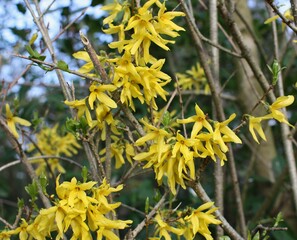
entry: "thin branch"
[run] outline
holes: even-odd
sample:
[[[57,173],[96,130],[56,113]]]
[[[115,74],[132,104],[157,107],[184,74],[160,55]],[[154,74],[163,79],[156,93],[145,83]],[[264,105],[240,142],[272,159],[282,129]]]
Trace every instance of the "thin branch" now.
[[[105,172],[107,181],[110,182],[112,170],[111,157],[111,129],[107,122],[105,122],[106,132],[106,136],[105,147],[106,151],[105,156]]]
[[[95,70],[99,76],[101,76],[102,79],[104,83],[109,83],[110,81],[107,74],[105,70],[102,66],[95,51],[93,47],[86,36],[80,31],[80,36],[81,40],[84,45],[89,56],[94,66]]]
[[[44,65],[50,67],[49,71],[57,69],[60,69],[57,64],[47,62],[32,58],[23,55],[17,54],[12,55],[23,59],[29,60],[35,63]],[[101,83],[102,83],[102,80],[98,78],[95,78],[85,74],[83,74],[77,71],[74,71],[69,69],[65,72],[67,72],[71,74],[76,75],[80,77],[85,78],[91,81],[95,81]]]
[[[181,91],[179,85],[178,79],[179,78],[175,77],[176,85],[177,92],[179,97],[179,102],[181,109],[181,119],[184,119],[184,108],[183,99],[181,93]],[[187,133],[185,123],[182,124],[185,138],[187,138]]]
[[[217,161],[214,167],[214,174],[215,182],[214,186],[215,190],[215,201],[220,210],[223,215],[224,211],[224,180],[223,169],[220,163],[220,161]],[[218,43],[218,17],[217,4],[217,0],[210,0],[209,3],[210,25],[210,38],[214,43]],[[220,67],[219,60],[219,52],[217,48],[213,47],[211,49],[212,69],[214,80],[220,84],[219,79],[220,72],[219,65]],[[223,229],[219,226],[216,226],[216,230],[218,238],[224,235]],[[216,115],[215,111],[214,110],[214,115]]]
[[[294,18],[294,23],[296,27],[297,25],[297,1],[295,0],[290,0],[291,6],[291,8],[292,14]]]
[[[4,223],[5,225],[11,229],[13,229],[13,226],[3,218],[1,216],[0,218],[0,222]]]
[[[81,168],[83,167],[82,165],[73,160],[69,158],[60,156],[52,155],[41,155],[43,156],[29,157],[27,158],[29,162],[39,159],[51,159],[53,158],[68,162]],[[13,161],[8,163],[0,167],[0,172],[6,169],[19,164],[21,163],[21,160],[15,160]]]
[[[159,201],[149,213],[147,214],[145,219],[140,223],[137,226],[134,230],[129,231],[126,235],[124,239],[127,240],[131,240],[135,239],[135,238],[141,231],[149,220],[153,218],[153,217],[161,206],[162,206],[165,201],[166,197],[168,193],[169,192],[165,192],[165,193]]]
[[[270,231],[286,231],[289,229],[286,227],[268,227],[261,225],[263,224],[258,224],[252,232],[252,239],[254,235],[259,231],[263,231],[263,230],[267,232]]]
[[[288,125],[283,123],[281,123],[281,132],[283,145],[289,170],[290,180],[292,185],[293,201],[294,199],[295,214],[297,214],[297,171],[294,153],[292,141],[291,141],[289,136],[290,134],[290,130]],[[277,32],[276,25],[274,21],[273,23],[273,30],[274,48],[274,52],[275,58],[279,63],[279,46]],[[277,80],[277,85],[280,96],[284,96],[285,95],[284,90],[282,74],[280,71],[278,82]],[[285,107],[283,110],[284,115],[287,116],[287,113]]]

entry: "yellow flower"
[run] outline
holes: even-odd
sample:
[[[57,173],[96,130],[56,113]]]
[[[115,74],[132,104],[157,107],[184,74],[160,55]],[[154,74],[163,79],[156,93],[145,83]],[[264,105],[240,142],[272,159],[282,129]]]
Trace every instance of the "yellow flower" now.
[[[222,122],[216,122],[214,127],[215,127],[214,131],[213,136],[214,143],[218,144],[224,153],[228,151],[228,148],[226,144],[224,143],[227,142],[242,143],[242,142],[236,134],[227,126],[235,117],[236,116],[234,112],[228,119]],[[222,135],[223,133],[223,137]]]
[[[175,158],[175,157],[179,159],[179,162],[177,167],[180,179],[182,176],[182,172],[186,173],[186,175],[189,169],[189,174],[191,179],[195,179],[195,167],[193,157],[194,157],[194,153],[191,148],[195,143],[196,141],[192,139],[185,139],[178,131],[176,135],[176,140],[177,140],[173,147],[172,152],[172,157]]]
[[[162,152],[162,148],[164,147],[165,143],[165,137],[169,137],[171,135],[166,130],[158,128],[148,123],[143,120],[140,121],[145,125],[145,129],[147,132],[148,133],[144,136],[138,139],[135,143],[136,146],[138,146],[144,145],[148,142],[153,140],[156,144],[158,149],[158,152]]]
[[[84,205],[86,207],[88,206],[89,202],[85,191],[88,190],[92,189],[92,187],[97,183],[92,181],[85,183],[78,183],[76,178],[72,177],[71,182],[66,181],[61,184],[59,184],[59,182],[60,174],[57,178],[56,183],[56,190],[57,194],[60,199],[66,199],[68,200],[68,204],[70,207],[74,207],[74,204],[78,202],[76,201],[81,201]]]
[[[82,66],[78,71],[79,72],[83,74],[86,74],[94,70],[94,66],[89,55],[86,51],[79,51],[75,53],[74,52],[72,56],[77,59],[78,59],[88,62]],[[97,55],[97,57],[99,61],[103,61],[105,59],[102,57]]]
[[[213,129],[209,122],[207,121],[207,117],[197,104],[195,106],[196,115],[193,116],[186,119],[181,120],[177,120],[178,123],[187,123],[194,122],[194,124],[191,133],[191,138],[195,138],[195,137],[200,131],[204,126],[210,133],[213,132]]]
[[[117,105],[114,100],[113,100],[105,93],[104,92],[106,91],[111,92],[116,90],[118,88],[115,86],[110,84],[102,85],[96,84],[98,83],[93,83],[90,87],[89,89],[91,93],[90,94],[88,100],[89,105],[92,110],[94,109],[94,103],[96,99],[100,101],[102,103],[111,108],[116,108],[117,106]]]
[[[121,142],[120,139],[114,136],[110,137],[112,138],[114,142],[110,145],[111,154],[111,158],[115,158],[116,164],[115,163],[115,168],[118,169],[125,163],[124,156],[124,146]],[[102,162],[105,161],[106,157],[105,156],[106,152],[106,148],[105,148],[101,150],[99,154],[103,156],[100,159]]]
[[[173,22],[171,20],[175,18],[175,17],[184,16],[186,15],[182,12],[176,12],[172,11],[168,12],[164,12],[167,10],[165,6],[165,2],[162,3],[164,4],[161,4],[157,2],[158,7],[160,8],[158,12],[157,21],[154,21],[154,26],[156,30],[159,34],[164,34],[174,38],[180,35],[175,31],[185,31],[185,29],[179,26]]]
[[[135,108],[132,97],[133,98],[138,98],[141,103],[145,102],[144,101],[144,98],[140,88],[140,85],[142,81],[141,77],[138,73],[136,68],[132,62],[132,57],[129,51],[125,51],[123,55],[123,56],[113,59],[109,60],[110,62],[114,62],[115,64],[114,75],[113,80],[113,84],[119,88],[122,87],[121,92],[120,100],[122,103],[129,104],[129,105],[135,112]]]
[[[214,203],[213,202],[209,202],[202,205],[195,210],[193,210],[191,214],[185,217],[184,216],[184,220],[190,224],[190,228],[192,229],[192,236],[194,239],[194,236],[198,233],[202,235],[208,240],[212,240],[213,238],[209,229],[209,224],[214,224],[216,225],[221,224],[221,221],[217,220],[213,214],[213,212],[217,210],[217,208],[210,208],[212,207]],[[205,212],[202,212],[207,209],[210,209]]]
[[[122,22],[127,22],[131,15],[130,8],[130,4],[126,1],[122,4],[120,3],[116,0],[114,0],[114,3],[108,4],[102,7],[101,6],[101,10],[108,11],[110,12],[110,15],[106,18],[103,20],[103,24],[112,24],[114,21],[123,10],[124,12],[122,18]]]
[[[249,116],[249,130],[252,135],[253,139],[259,144],[259,142],[255,132],[256,131],[263,140],[267,141],[266,138],[266,137],[262,128],[261,123],[262,120],[266,120],[270,118],[263,116],[265,117],[257,117]]]
[[[141,77],[142,80],[140,84],[143,86],[143,91],[146,103],[149,105],[151,105],[153,109],[157,110],[158,108],[154,99],[158,97],[156,96],[161,96],[162,99],[166,100],[166,98],[167,92],[162,88],[167,84],[171,81],[171,80],[170,76],[162,72],[161,69],[165,61],[165,59],[161,59],[159,60],[149,67],[136,67],[137,71]]]
[[[93,126],[93,122],[90,111],[86,103],[86,98],[83,99],[71,101],[65,100],[64,103],[72,108],[78,109],[77,110],[77,118],[80,119],[83,115],[85,116],[89,126],[91,127]]]
[[[19,137],[19,135],[16,129],[16,124],[19,124],[25,126],[31,126],[31,123],[28,121],[19,117],[13,115],[8,104],[6,104],[6,117],[7,125],[13,135],[17,138]]]
[[[274,103],[269,106],[270,114],[266,115],[266,117],[270,117],[276,119],[277,121],[285,123],[292,127],[293,127],[287,120],[285,116],[279,109],[286,107],[290,105],[294,102],[294,96],[290,95],[288,96],[284,96],[278,97]]]
[[[166,240],[171,240],[171,238],[170,233],[174,233],[176,235],[181,236],[184,232],[184,230],[182,229],[176,228],[171,226],[163,220],[161,215],[159,214],[161,213],[157,213],[157,214],[154,219],[157,224],[156,229],[156,234],[158,234],[160,240],[163,236],[165,239]]]

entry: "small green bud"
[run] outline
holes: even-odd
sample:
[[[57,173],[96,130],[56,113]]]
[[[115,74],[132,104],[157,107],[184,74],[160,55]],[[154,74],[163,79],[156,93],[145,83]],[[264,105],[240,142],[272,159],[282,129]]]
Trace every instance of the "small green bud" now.
[[[88,171],[88,170],[86,166],[83,166],[82,170],[81,175],[83,179],[84,184],[86,181],[87,183]]]
[[[38,36],[38,33],[34,33],[29,41],[29,45],[31,46],[36,40]]]
[[[145,213],[148,214],[149,212],[149,208],[150,206],[149,201],[149,197],[146,198],[145,207]]]

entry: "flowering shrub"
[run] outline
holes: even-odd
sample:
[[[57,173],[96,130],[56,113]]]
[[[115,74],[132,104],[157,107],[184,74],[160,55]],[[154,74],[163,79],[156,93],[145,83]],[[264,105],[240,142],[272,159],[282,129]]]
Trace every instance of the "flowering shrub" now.
[[[201,165],[209,160],[220,163],[218,167],[223,167],[228,158],[232,144],[243,144],[237,131],[244,123],[234,130],[231,125],[236,121],[236,113],[231,114],[227,119],[220,121],[213,119],[205,112],[198,99],[196,105],[187,107],[196,113],[191,116],[176,116],[176,111],[167,111],[170,104],[168,86],[175,86],[176,90],[170,98],[181,89],[202,92],[207,95],[211,95],[211,87],[204,71],[199,62],[184,74],[180,73],[176,75],[176,83],[173,83],[171,76],[163,70],[166,61],[154,56],[151,46],[158,47],[167,51],[184,28],[174,23],[175,18],[186,16],[182,11],[168,11],[164,0],[149,0],[136,7],[129,1],[114,0],[111,4],[101,7],[110,14],[103,21],[105,34],[113,34],[115,40],[108,45],[113,54],[103,53],[97,55],[85,36],[80,34],[86,49],[74,53],[73,57],[86,62],[74,73],[89,81],[88,94],[79,99],[67,97],[64,102],[71,110],[72,116],[66,122],[67,135],[58,134],[58,124],[51,128],[44,128],[34,135],[35,142],[27,145],[28,151],[35,158],[26,165],[30,172],[32,162],[35,167],[31,173],[33,183],[26,189],[31,197],[32,213],[26,218],[21,218],[18,226],[0,231],[0,239],[9,239],[15,235],[20,239],[64,239],[68,235],[72,239],[120,239],[119,230],[126,229],[126,239],[133,239],[145,226],[154,231],[146,233],[146,239],[194,239],[197,234],[209,240],[213,238],[209,228],[211,224],[220,225],[225,221],[214,206],[214,202],[204,197],[204,204],[195,208],[190,207],[173,209],[164,200],[167,194],[176,197],[180,188],[187,189],[193,182],[199,187]],[[113,202],[113,193],[118,193],[126,187],[123,183],[137,169],[153,169],[158,185],[164,189],[164,195],[155,209],[147,204],[145,218],[134,230],[127,230],[133,224],[132,220],[117,220],[117,212],[122,202]],[[294,103],[294,96],[279,96],[271,105],[261,100],[255,108],[261,105],[266,108],[267,114],[263,116],[244,115],[243,122],[248,122],[252,138],[259,144],[258,134],[263,140],[267,139],[260,123],[273,119],[293,127],[281,109]],[[56,195],[50,195],[45,188],[48,182],[44,182],[45,176],[52,178],[54,174],[67,172],[59,161],[61,156],[73,157],[80,148],[84,148],[90,165],[90,174],[83,172],[83,181],[79,182],[76,178],[60,183],[60,174],[56,179]],[[15,142],[19,143],[20,135],[17,126],[21,125],[29,127],[31,123],[11,111],[10,106],[6,104],[5,120],[2,124]],[[120,179],[112,174],[114,170],[122,169],[128,165],[129,171]],[[41,60],[40,56],[29,47],[30,59]],[[43,198],[44,208],[38,208],[36,202],[38,193]],[[55,68],[71,73],[69,68],[60,62]],[[137,113],[140,108],[144,108],[148,114],[140,117]],[[25,153],[19,148],[20,156],[26,161]],[[45,160],[41,155],[49,155],[49,159]],[[87,181],[88,177],[95,181]]]

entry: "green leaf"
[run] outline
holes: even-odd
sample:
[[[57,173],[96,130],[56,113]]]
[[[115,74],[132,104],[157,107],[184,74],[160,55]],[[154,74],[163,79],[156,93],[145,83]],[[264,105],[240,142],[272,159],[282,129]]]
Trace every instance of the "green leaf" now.
[[[19,199],[18,197],[18,208],[22,209],[25,205],[24,200],[25,199]]]
[[[18,11],[24,14],[26,13],[26,8],[24,4],[20,3],[16,4]]]
[[[165,127],[170,125],[171,119],[170,113],[167,111],[166,111],[163,116],[162,123]]]
[[[35,49],[34,51],[30,45],[25,45],[25,48],[30,55],[30,58],[40,59],[38,58],[41,56]]]
[[[283,221],[284,221],[283,217],[281,212],[280,211],[275,219],[275,222],[273,226],[274,227],[280,226],[279,225],[279,223]]]
[[[57,64],[57,67],[62,70],[65,71],[69,71],[69,69],[68,64],[61,60],[59,60]]]
[[[66,130],[70,132],[74,135],[76,136],[76,134],[79,128],[80,124],[78,121],[73,119],[67,118],[65,125],[66,126]]]
[[[222,236],[218,239],[221,240],[230,240],[232,239],[228,236]]]
[[[252,239],[253,240],[260,240],[260,235],[259,230],[254,236]]]
[[[33,180],[32,184],[29,184],[29,185],[25,187],[26,192],[29,194],[33,202],[37,199],[38,191],[38,189],[37,184],[35,180]]]
[[[25,45],[25,48],[30,55],[29,58],[37,59],[41,61],[43,61],[47,58],[45,57],[47,56],[41,55],[35,50],[34,51],[30,45]],[[41,68],[43,67],[45,67],[40,64],[38,64]]]
[[[42,171],[42,173],[39,178],[40,183],[43,193],[47,194],[46,193],[46,188],[48,184],[48,181],[46,176]]]

